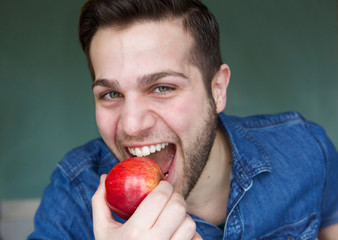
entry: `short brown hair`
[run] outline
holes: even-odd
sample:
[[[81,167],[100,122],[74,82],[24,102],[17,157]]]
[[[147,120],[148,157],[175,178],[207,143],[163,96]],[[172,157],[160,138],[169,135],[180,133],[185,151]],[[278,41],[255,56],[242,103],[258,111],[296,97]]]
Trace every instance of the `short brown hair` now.
[[[215,17],[201,1],[197,0],[88,0],[82,8],[79,23],[79,38],[84,52],[87,58],[89,67],[93,80],[95,79],[95,74],[91,63],[89,51],[92,38],[99,28],[113,26],[124,28],[138,21],[157,21],[171,19],[181,19],[185,30],[191,34],[194,40],[194,45],[192,48],[189,61],[199,68],[202,74],[207,90],[210,90],[210,82],[219,67],[222,63],[219,40],[219,27]]]

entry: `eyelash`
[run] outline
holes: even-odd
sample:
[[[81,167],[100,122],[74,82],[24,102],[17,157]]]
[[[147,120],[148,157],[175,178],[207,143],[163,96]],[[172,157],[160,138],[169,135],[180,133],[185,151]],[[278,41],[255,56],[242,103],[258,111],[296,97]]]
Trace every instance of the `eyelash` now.
[[[167,94],[176,89],[173,87],[172,87],[165,85],[158,85],[160,86],[156,86],[153,91],[154,92],[160,94]],[[163,87],[164,89],[166,90],[162,92],[161,90],[158,89],[162,88],[163,91]]]
[[[112,91],[108,92],[107,92],[101,95],[100,99],[105,99],[109,98],[109,100],[114,99],[116,99],[122,96],[122,94],[118,92]],[[111,94],[118,94],[118,96],[114,97],[110,97],[109,95]]]
[[[166,85],[159,85],[155,87],[154,87],[152,91],[154,93],[163,95],[168,94],[172,91],[176,90],[175,89],[175,87],[171,87]],[[124,95],[118,92],[112,91],[108,91],[110,92],[106,92],[101,95],[100,99],[104,99],[109,100],[117,99],[123,96]],[[109,95],[114,94],[118,95],[119,96],[112,97]],[[161,89],[165,91],[158,90]]]

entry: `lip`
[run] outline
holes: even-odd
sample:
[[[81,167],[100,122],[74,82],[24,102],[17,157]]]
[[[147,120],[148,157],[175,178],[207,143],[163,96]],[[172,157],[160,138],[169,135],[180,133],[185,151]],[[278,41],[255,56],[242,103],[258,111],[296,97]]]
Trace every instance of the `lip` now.
[[[177,149],[176,144],[170,143],[171,142],[167,142],[163,141],[165,142],[151,143],[152,144],[147,143],[137,144],[129,144],[124,147],[126,153],[129,158],[134,157],[135,157],[129,150],[128,148],[139,148],[146,147],[144,146],[150,147],[151,145],[164,144],[168,143],[169,145],[173,144],[175,147],[175,153],[172,159],[164,164],[163,163],[161,164],[156,161],[156,159],[152,159],[160,165],[163,173],[164,174],[168,172],[168,174],[164,179],[164,180],[170,182],[171,184],[173,180],[175,175],[175,169],[177,153]],[[147,156],[145,157],[151,158],[151,156]]]
[[[126,149],[131,148],[141,148],[145,146],[149,146],[154,145],[166,143],[165,141],[160,141],[162,142],[146,143],[140,143],[128,144],[124,144],[124,146]]]
[[[170,165],[170,170],[168,174],[169,175],[165,177],[164,180],[169,182],[169,183],[173,184],[173,182],[175,174],[176,168],[175,169],[176,161],[177,154],[175,152],[175,155]]]

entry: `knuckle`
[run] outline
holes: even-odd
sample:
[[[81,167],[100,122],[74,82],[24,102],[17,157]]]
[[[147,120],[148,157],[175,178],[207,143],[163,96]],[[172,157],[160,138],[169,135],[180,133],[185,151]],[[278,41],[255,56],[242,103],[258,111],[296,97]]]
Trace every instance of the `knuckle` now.
[[[152,195],[154,195],[154,199],[159,202],[165,202],[169,200],[173,192],[173,188],[172,185],[164,181],[163,180],[157,188]]]
[[[176,193],[173,193],[172,197],[174,200],[176,202],[183,206],[184,206],[184,208],[186,207],[186,203],[183,197],[183,196],[178,193],[174,192]]]
[[[131,240],[135,240],[139,239],[141,238],[139,237],[144,235],[137,226],[129,227],[131,226],[126,227],[123,224],[122,228],[118,229],[120,230],[118,234],[116,234],[114,239]],[[108,239],[107,237],[106,239]],[[109,239],[111,239],[110,237]]]
[[[135,228],[131,228],[133,229],[129,229],[128,232],[128,237],[126,237],[126,239],[131,240],[135,240],[140,238],[140,234],[138,230]]]
[[[160,190],[158,191],[157,191],[154,197],[155,199],[156,197],[156,201],[161,202],[166,201],[170,198],[170,194],[168,194],[168,192]]]
[[[181,204],[175,204],[173,208],[173,211],[176,215],[181,216],[185,214],[186,214],[186,210],[184,206]]]
[[[173,194],[173,202],[172,211],[179,215],[185,215],[186,213],[186,204],[182,196],[178,194]]]
[[[163,181],[160,182],[160,183],[152,193],[154,200],[159,202],[168,201],[173,191],[173,188],[170,183]]]
[[[166,191],[172,193],[173,191],[173,187],[169,182],[165,181],[161,181],[159,185],[158,184],[158,188],[163,189],[161,190]]]
[[[185,219],[186,223],[186,227],[187,231],[191,232],[195,232],[196,230],[196,224],[194,220],[188,215],[187,214]]]

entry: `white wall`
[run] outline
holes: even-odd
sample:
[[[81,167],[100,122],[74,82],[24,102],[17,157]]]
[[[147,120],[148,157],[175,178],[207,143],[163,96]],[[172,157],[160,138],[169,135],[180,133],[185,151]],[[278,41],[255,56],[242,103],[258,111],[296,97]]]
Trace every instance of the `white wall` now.
[[[9,240],[26,239],[29,234],[33,231],[33,220],[35,212],[39,204],[40,200],[38,199],[31,199],[27,200],[9,200],[1,202],[0,207],[1,205],[0,212],[0,240]]]

